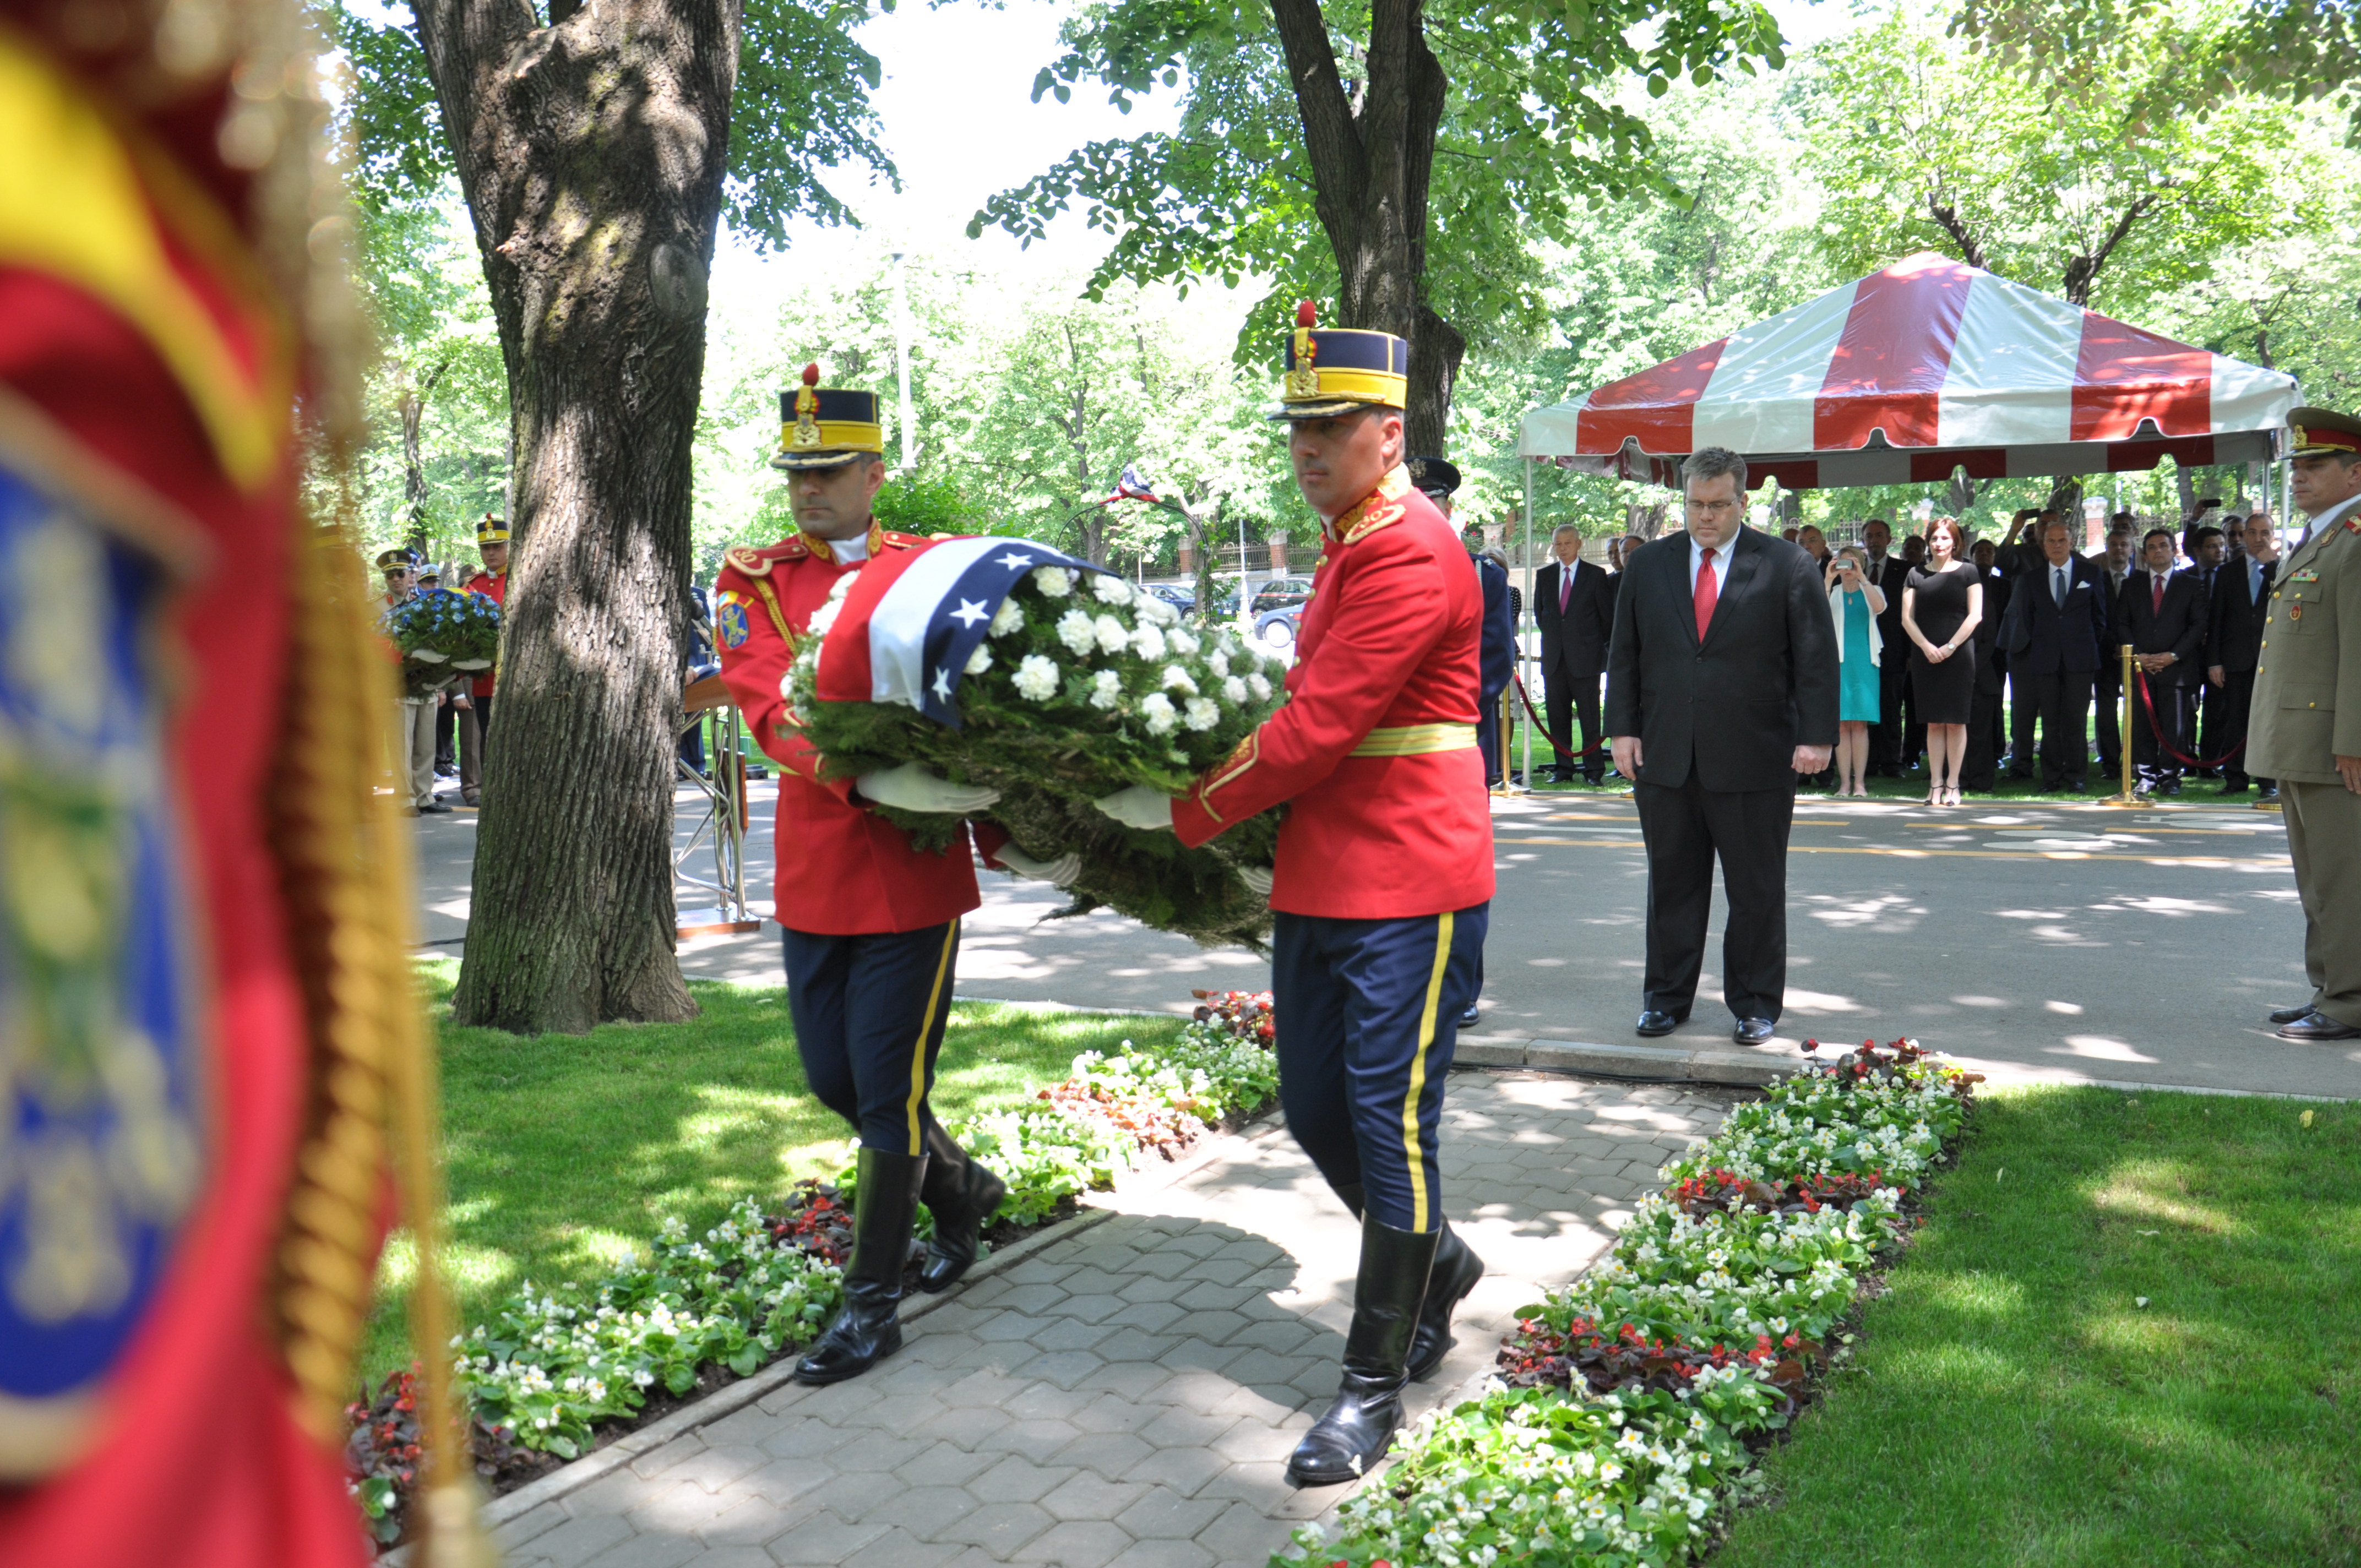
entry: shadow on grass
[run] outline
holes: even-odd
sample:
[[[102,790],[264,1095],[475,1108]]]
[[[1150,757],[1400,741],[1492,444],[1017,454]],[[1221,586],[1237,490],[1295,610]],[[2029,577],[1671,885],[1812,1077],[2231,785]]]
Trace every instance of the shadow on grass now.
[[[456,964],[421,966],[440,1041],[449,1226],[447,1266],[464,1324],[473,1324],[529,1277],[537,1287],[597,1278],[676,1216],[695,1231],[711,1225],[740,1197],[772,1200],[802,1177],[829,1177],[851,1159],[851,1129],[810,1094],[796,1047],[784,990],[692,981],[702,1015],[683,1025],[601,1026],[586,1036],[522,1036],[451,1025],[447,1011]],[[1056,1013],[1001,1005],[956,1004],[939,1064],[934,1105],[944,1123],[1018,1102],[1065,1078],[1078,1053],[1178,1034],[1178,1020]],[[374,1379],[411,1357],[404,1313],[416,1257],[404,1234],[390,1244],[362,1364]]]
[[[1885,1564],[2361,1564],[2361,1106],[2054,1088],[1993,1095],[1982,1102],[1959,1168],[1940,1179],[1924,1231],[1865,1315],[1858,1360],[1764,1465],[1773,1500],[1741,1518],[1715,1568]]]

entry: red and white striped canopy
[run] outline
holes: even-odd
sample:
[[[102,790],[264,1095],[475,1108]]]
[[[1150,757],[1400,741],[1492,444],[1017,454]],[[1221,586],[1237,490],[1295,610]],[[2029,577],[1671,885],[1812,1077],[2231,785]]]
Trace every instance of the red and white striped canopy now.
[[[1584,470],[1673,484],[1678,458],[1708,444],[1731,448],[1749,458],[1751,483],[1774,477],[1788,489],[1945,481],[1959,466],[1977,479],[2150,469],[2168,454],[2185,465],[2269,460],[2299,396],[2294,379],[2136,328],[1936,254],[1924,252],[1795,308],[1564,404],[1534,411],[1524,419],[1519,454]]]

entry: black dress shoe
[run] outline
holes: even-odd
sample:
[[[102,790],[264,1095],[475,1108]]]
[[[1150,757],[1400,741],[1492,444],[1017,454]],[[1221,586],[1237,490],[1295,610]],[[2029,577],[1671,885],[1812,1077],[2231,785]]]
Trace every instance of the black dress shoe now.
[[[1678,1020],[1668,1013],[1651,1010],[1642,1012],[1635,1025],[1635,1032],[1642,1037],[1657,1037],[1669,1035],[1678,1026]]]
[[[2314,1008],[2311,1003],[2272,1010],[2268,1015],[2270,1023],[2275,1025],[2290,1025],[2312,1014]]]
[[[447,804],[438,799],[417,807],[419,815],[438,814],[448,814],[453,808]]]
[[[1735,1043],[1746,1046],[1761,1046],[1770,1043],[1775,1034],[1775,1025],[1773,1020],[1761,1017],[1747,1017],[1740,1020],[1733,1030],[1732,1037]]]
[[[1480,1003],[1472,1001],[1459,1016],[1457,1022],[1459,1027],[1466,1028],[1477,1026],[1481,1021]]]
[[[2233,783],[2225,783],[2220,793],[2224,795],[2242,795],[2247,792],[2249,786],[2246,781],[2242,780]]]
[[[2306,1017],[2283,1025],[2276,1032],[2279,1037],[2299,1041],[2325,1042],[2361,1038],[2361,1028],[2344,1023],[2315,1011]]]
[[[2256,805],[2277,803],[2280,800],[2280,791],[2276,784],[2258,789]]]

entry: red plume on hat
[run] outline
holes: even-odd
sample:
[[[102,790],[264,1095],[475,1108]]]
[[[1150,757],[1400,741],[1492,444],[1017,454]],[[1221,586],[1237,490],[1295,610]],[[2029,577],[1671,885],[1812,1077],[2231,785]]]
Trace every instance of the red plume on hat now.
[[[1310,329],[1317,325],[1317,309],[1313,301],[1306,299],[1300,302],[1296,309],[1296,323],[1300,328]]]
[[[802,387],[796,393],[795,407],[799,421],[807,422],[818,409],[816,389],[820,375],[819,367],[816,362],[807,363],[801,373]]]

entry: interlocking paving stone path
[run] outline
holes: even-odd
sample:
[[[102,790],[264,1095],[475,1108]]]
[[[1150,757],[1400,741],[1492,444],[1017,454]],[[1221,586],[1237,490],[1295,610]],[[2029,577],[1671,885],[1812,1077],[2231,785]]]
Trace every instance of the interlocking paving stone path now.
[[[496,1534],[512,1568],[735,1568],[850,1563],[861,1568],[976,1568],[1005,1563],[1074,1568],[1260,1568],[1298,1522],[1333,1511],[1345,1489],[1295,1491],[1283,1480],[1284,1457],[1334,1392],[1357,1251],[1357,1231],[1293,1142],[1275,1125],[1164,1188],[1109,1197],[1116,1214],[979,1281],[907,1327],[904,1350],[863,1377],[828,1388],[787,1386],[504,1524]],[[1723,1093],[1463,1070],[1451,1076],[1443,1125],[1446,1209],[1489,1267],[1458,1318],[1458,1344],[1433,1380],[1413,1390],[1415,1415],[1486,1368],[1516,1309],[1590,1263],[1669,1156],[1712,1132],[1731,1102]]]

